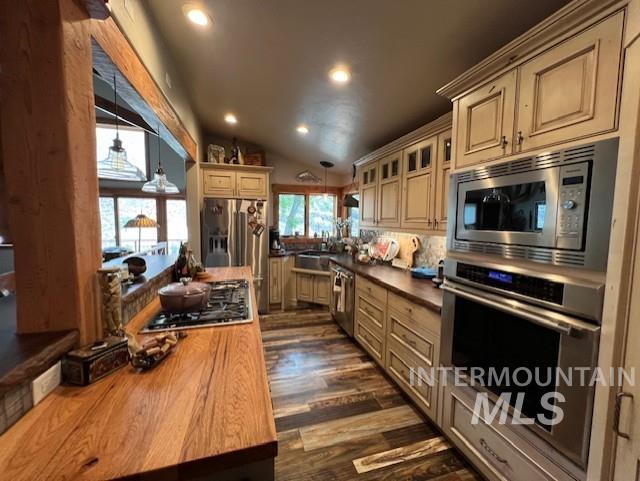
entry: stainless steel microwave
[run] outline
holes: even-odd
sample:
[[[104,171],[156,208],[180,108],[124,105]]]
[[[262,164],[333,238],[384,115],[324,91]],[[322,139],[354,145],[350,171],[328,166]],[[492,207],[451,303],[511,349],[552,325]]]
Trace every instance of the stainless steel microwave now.
[[[448,247],[450,251],[472,252],[496,255],[506,258],[585,268],[600,271],[606,270],[617,161],[618,138],[524,158],[497,165],[460,172],[452,176],[449,203],[449,218]]]

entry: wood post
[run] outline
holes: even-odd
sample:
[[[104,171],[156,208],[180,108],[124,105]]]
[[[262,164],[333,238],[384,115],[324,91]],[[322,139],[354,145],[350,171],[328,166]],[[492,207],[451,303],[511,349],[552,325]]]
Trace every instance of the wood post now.
[[[101,265],[94,101],[92,78],[92,48],[87,11],[75,0],[0,0],[0,119],[10,227],[15,249],[16,282],[18,311],[18,331],[22,333],[79,329],[82,343],[91,341],[100,335],[96,272]]]

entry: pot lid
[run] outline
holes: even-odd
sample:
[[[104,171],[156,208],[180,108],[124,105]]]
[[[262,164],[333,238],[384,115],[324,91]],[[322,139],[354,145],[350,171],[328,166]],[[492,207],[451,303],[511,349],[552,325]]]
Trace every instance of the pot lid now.
[[[201,294],[207,292],[211,287],[207,284],[196,282],[192,282],[190,278],[181,278],[180,282],[172,283],[162,288],[158,291],[159,295],[166,296],[175,296],[179,297],[187,295],[192,295]]]

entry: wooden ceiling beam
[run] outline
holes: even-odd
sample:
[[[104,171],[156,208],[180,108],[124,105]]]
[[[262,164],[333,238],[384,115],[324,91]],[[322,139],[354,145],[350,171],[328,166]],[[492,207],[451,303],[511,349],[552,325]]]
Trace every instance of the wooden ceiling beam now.
[[[93,67],[101,77],[111,83],[115,74],[118,93],[149,125],[154,126],[161,123],[161,138],[177,152],[186,162],[194,162],[197,158],[197,144],[191,136],[170,103],[153,78],[131,45],[112,18],[103,21],[91,20],[91,34],[93,38]]]

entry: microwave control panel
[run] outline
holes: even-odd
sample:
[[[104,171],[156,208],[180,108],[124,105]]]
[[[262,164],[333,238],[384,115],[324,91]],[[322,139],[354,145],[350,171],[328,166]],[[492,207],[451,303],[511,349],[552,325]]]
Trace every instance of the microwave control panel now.
[[[559,203],[557,217],[557,228],[556,232],[558,248],[577,250],[582,248],[584,232],[586,205],[588,197],[589,173],[589,165],[587,162],[560,167]]]

